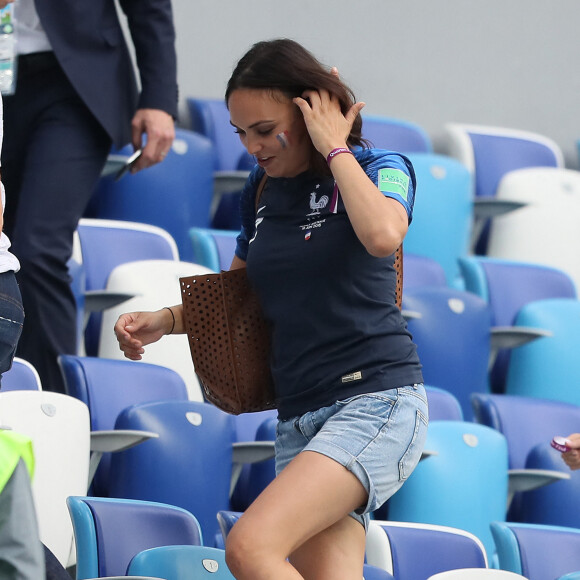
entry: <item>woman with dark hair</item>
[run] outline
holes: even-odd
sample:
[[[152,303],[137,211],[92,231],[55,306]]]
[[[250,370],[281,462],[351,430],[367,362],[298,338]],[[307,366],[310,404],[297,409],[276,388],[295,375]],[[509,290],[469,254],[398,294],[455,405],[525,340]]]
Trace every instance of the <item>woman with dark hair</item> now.
[[[403,240],[412,217],[416,181],[411,163],[401,154],[367,148],[361,137],[361,107],[333,69],[327,70],[305,48],[290,39],[257,43],[237,64],[225,92],[232,125],[256,163],[241,195],[242,227],[231,269],[245,267],[271,327],[272,351],[271,365],[277,401],[276,478],[240,517],[227,538],[226,555],[228,565],[237,579],[361,579],[363,570],[366,531],[370,515],[400,487],[418,463],[426,437],[428,412],[419,359],[395,299],[396,275],[393,256]],[[122,314],[114,328],[126,357],[139,360],[144,346],[169,333],[184,332],[181,305],[156,311]]]

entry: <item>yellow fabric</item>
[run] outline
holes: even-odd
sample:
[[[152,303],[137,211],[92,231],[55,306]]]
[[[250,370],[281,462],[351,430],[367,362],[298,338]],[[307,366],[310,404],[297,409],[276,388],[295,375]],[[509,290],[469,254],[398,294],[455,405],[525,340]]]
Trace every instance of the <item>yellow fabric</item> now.
[[[21,458],[23,459],[32,478],[34,470],[34,459],[32,442],[30,438],[12,431],[0,429],[0,493],[1,493]]]

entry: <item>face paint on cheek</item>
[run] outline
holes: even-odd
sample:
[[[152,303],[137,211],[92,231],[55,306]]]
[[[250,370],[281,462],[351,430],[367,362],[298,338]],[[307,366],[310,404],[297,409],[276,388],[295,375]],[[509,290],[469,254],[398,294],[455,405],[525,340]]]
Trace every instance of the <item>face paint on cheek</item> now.
[[[290,144],[289,138],[288,131],[283,132],[276,135],[277,140],[279,141],[283,149],[287,148]]]

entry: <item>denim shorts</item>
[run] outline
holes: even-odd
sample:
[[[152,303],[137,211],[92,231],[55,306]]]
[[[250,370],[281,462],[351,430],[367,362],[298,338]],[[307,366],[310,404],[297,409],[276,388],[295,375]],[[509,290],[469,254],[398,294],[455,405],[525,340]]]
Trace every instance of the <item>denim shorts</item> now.
[[[0,381],[2,374],[11,368],[17,345],[21,334],[24,318],[24,313],[21,300],[20,291],[13,271],[8,272],[0,273]]]
[[[278,422],[276,442],[276,471],[277,475],[301,450],[314,451],[330,457],[345,467],[357,477],[368,493],[368,503],[350,515],[367,528],[370,513],[377,509],[395,493],[409,476],[419,461],[427,435],[428,415],[427,399],[423,385],[418,384],[384,391],[358,395],[306,414]]]

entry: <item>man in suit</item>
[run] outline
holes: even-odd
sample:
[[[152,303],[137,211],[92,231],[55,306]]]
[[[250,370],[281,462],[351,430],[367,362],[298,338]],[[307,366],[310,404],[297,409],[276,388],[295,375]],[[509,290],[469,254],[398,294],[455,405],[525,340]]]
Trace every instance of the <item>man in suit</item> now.
[[[19,280],[26,317],[17,354],[36,366],[45,389],[63,392],[64,388],[57,362],[58,354],[75,352],[77,347],[75,301],[71,290],[67,264],[72,252],[73,234],[102,171],[112,144],[120,147],[130,142],[136,150],[143,146],[143,154],[132,171],[137,171],[162,161],[173,141],[177,102],[175,39],[171,0],[119,0],[120,9],[125,13],[134,48],[140,83],[139,91],[129,50],[125,40],[114,0],[20,0],[15,9],[17,48],[17,78],[14,95],[4,97],[4,148],[2,152],[3,179],[9,200],[5,215],[5,227],[21,265]],[[1,8],[12,0],[0,0]]]

